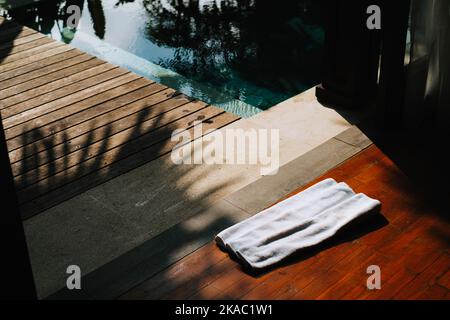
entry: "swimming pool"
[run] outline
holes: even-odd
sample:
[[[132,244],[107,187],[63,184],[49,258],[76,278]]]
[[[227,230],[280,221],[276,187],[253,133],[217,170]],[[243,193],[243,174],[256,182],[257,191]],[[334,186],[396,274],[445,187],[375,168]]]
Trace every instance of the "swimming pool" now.
[[[272,106],[319,83],[321,57],[324,37],[322,23],[321,0],[285,0],[274,5],[272,1],[260,0],[44,0],[35,3],[30,0],[0,0],[7,9],[3,14],[23,24],[112,63],[125,67],[139,74],[243,117],[247,117]],[[81,17],[76,28],[67,27],[67,7],[75,5],[81,9]]]

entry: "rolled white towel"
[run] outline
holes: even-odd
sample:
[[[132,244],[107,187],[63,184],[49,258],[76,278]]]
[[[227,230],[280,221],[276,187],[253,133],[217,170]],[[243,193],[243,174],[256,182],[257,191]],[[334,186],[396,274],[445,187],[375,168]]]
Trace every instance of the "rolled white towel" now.
[[[333,236],[340,229],[353,220],[371,211],[379,206],[380,202],[362,194],[355,194],[351,188],[345,183],[337,183],[332,179],[326,179],[295,195],[219,233],[216,237],[217,244],[240,259],[242,263],[253,269],[260,269],[268,267],[284,259],[299,250],[316,245]]]

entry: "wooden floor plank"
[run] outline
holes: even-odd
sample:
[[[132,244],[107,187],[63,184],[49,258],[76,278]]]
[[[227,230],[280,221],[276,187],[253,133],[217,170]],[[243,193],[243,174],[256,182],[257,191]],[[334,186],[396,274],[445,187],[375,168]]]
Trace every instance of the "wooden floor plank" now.
[[[0,66],[0,74],[5,72],[24,67],[31,64],[38,64],[42,60],[46,60],[51,57],[74,49],[70,46],[66,46],[62,44],[55,44],[54,47],[46,51],[13,61],[13,62],[2,64]]]
[[[10,41],[0,44],[0,52],[7,51],[8,51],[13,47],[25,44],[38,39],[45,38],[46,36],[42,34],[38,33],[34,33],[23,37],[14,39]]]
[[[115,148],[141,136],[149,133],[166,125],[171,122],[184,118],[188,115],[202,109],[206,106],[204,103],[197,102],[184,105],[182,109],[178,108],[147,120],[147,113],[141,113],[133,116],[134,119],[125,118],[111,126],[103,127],[90,131],[86,134],[68,141],[68,143],[72,148],[64,146],[51,149],[51,157],[57,158],[50,160],[48,156],[43,159],[31,159],[32,165],[27,166],[28,163],[22,163],[20,167],[23,171],[24,164],[29,169],[25,174],[17,175],[18,171],[14,170],[18,166],[13,166],[13,172],[16,173],[16,189],[20,190],[30,184],[35,183],[46,178],[51,174],[55,174],[79,163],[101,155],[100,153]],[[47,162],[34,168],[39,163],[44,161]],[[106,144],[107,148],[102,147]],[[89,151],[85,151],[88,147]]]
[[[92,109],[88,109],[78,114],[69,116],[67,121],[74,126],[67,127],[56,133],[38,140],[31,144],[27,144],[20,148],[14,150],[9,153],[10,157],[10,161],[14,164],[27,158],[36,155],[40,158],[37,154],[41,152],[48,153],[52,153],[45,151],[49,148],[61,148],[61,144],[66,148],[68,141],[96,129],[109,124],[119,119],[124,116],[129,115],[144,109],[152,107],[147,113],[154,115],[161,113],[161,109],[168,109],[189,102],[188,98],[182,97],[170,99],[175,91],[156,84],[151,84],[151,87],[145,87],[136,91],[142,93],[145,98],[135,102],[131,99],[129,94],[124,95],[114,100],[99,105]],[[156,87],[156,90],[163,89],[153,94]],[[153,112],[153,105],[156,112]],[[144,95],[148,93],[149,97]],[[138,95],[137,99],[141,98]]]
[[[367,290],[366,285],[367,277],[366,268],[358,268],[353,270],[348,270],[342,278],[331,285],[320,294],[317,299],[327,300],[331,300],[344,299],[344,296],[356,288],[361,288],[363,292]],[[383,256],[377,253],[375,253],[368,257],[363,264],[364,267],[371,265],[378,265],[382,267],[391,261]]]
[[[412,242],[408,249],[404,249],[396,252],[389,250],[381,250],[377,248],[377,252],[365,263],[366,266],[374,264],[379,265],[383,271],[382,276],[383,282],[388,281],[396,275],[398,271],[407,266],[408,270],[413,274],[420,274],[428,265],[422,261],[430,261],[430,263],[436,259],[439,254],[439,247],[443,245],[442,243],[435,243],[431,237],[425,241],[421,238]],[[360,268],[357,274],[351,271],[347,273],[347,280],[337,283],[322,294],[320,298],[343,298],[345,294],[353,290],[355,286],[361,286],[367,277],[364,272],[364,268]],[[361,294],[356,296],[360,298],[368,298],[372,299],[377,297],[376,295],[377,291],[371,292],[362,286]],[[402,239],[398,235],[394,242],[391,238],[392,242],[401,244]],[[419,220],[417,226],[424,226],[423,222]],[[423,234],[426,229],[422,227],[421,234]],[[356,297],[355,293],[353,293],[352,297]],[[356,282],[352,280],[357,279],[359,280]],[[392,294],[396,293],[391,290]]]
[[[76,81],[69,85],[59,88],[50,88],[52,91],[32,99],[30,99],[2,110],[2,114],[4,114],[4,128],[7,129],[37,118],[51,112],[53,112],[66,106],[90,97],[96,94],[110,89],[117,77],[127,74],[125,70],[108,65],[102,67],[105,71],[79,81]],[[9,138],[7,132],[7,139]]]
[[[442,275],[438,277],[437,282],[438,285],[443,287],[447,289],[448,290],[450,290],[450,269],[446,269],[448,270],[442,274]],[[446,252],[444,253],[448,255],[448,252]]]
[[[430,288],[438,284],[439,278],[445,274],[445,272],[449,270],[450,262],[450,257],[447,253],[443,253],[439,258],[434,260],[427,268],[416,276],[411,282],[405,283],[402,287],[397,290],[398,294],[395,295],[396,298],[401,299],[414,299],[422,295],[427,292]],[[443,291],[448,291],[448,288],[442,287]]]
[[[391,268],[383,268],[383,286],[385,290],[366,291],[358,298],[373,299],[391,299],[396,296],[399,297],[405,293],[403,289],[408,290],[404,285],[408,283],[431,266],[434,261],[438,259],[441,253],[442,243],[434,243],[434,238],[430,238],[425,241],[420,241],[420,239],[413,240],[410,246],[402,251],[395,257],[391,256]],[[422,234],[427,231],[427,227],[423,227],[419,225],[413,229],[420,229]]]
[[[197,276],[204,275],[201,279],[206,279],[207,270],[211,268],[211,266],[216,265],[227,258],[227,256],[224,252],[210,249],[215,245],[211,243],[197,250],[195,255],[189,255],[180,262],[173,265],[160,273],[158,277],[154,277],[149,281],[142,284],[136,287],[131,291],[123,296],[122,299],[132,299],[144,295],[149,298],[154,299],[159,297],[163,294],[170,295],[172,291],[179,288]]]
[[[164,105],[157,105],[150,109],[145,109],[133,114],[125,115],[130,112],[127,108],[114,109],[110,114],[106,114],[94,121],[96,127],[91,127],[92,121],[83,123],[79,126],[72,127],[59,136],[63,136],[65,140],[55,146],[53,142],[50,150],[48,145],[39,141],[34,144],[38,143],[46,148],[38,152],[36,148],[32,149],[35,153],[25,159],[12,163],[12,169],[14,176],[18,176],[35,169],[40,166],[56,160],[71,153],[87,147],[92,144],[102,140],[108,140],[111,136],[124,130],[139,126],[143,131],[145,126],[144,122],[157,118],[160,114],[164,112],[164,122],[181,114],[186,115],[195,111],[200,107],[195,103],[189,104],[181,99],[179,99],[179,106],[183,105],[185,106],[182,111],[177,110],[170,112],[177,108],[177,104],[171,101],[171,106],[162,112],[161,110]],[[151,95],[147,101],[149,107],[156,102],[157,96],[161,101],[171,93],[169,89],[165,89],[161,92],[161,87],[155,84],[138,90],[132,93],[138,93],[141,95]],[[16,187],[20,189],[20,181],[22,178],[18,177]],[[107,121],[112,121],[103,126],[99,124]],[[73,133],[76,137],[69,137]],[[50,140],[55,140],[53,135]],[[109,103],[110,106],[116,103]],[[151,94],[155,92],[155,97]],[[114,120],[113,117],[119,118]],[[143,105],[142,101],[138,100]],[[158,95],[159,92],[163,93]],[[157,124],[161,125],[161,122]],[[85,132],[82,132],[83,128]],[[157,115],[158,110],[160,111]]]
[[[210,291],[209,288],[215,281],[236,268],[236,264],[232,261],[226,258],[222,258],[218,261],[204,259],[200,267],[196,265],[191,265],[189,273],[187,276],[178,276],[174,278],[170,278],[170,273],[160,273],[159,276],[167,283],[163,286],[154,288],[150,291],[138,293],[142,288],[146,288],[148,285],[147,281],[122,297],[123,300],[127,297],[136,296],[140,299],[144,296],[149,299],[187,299],[195,295],[201,294],[206,291]],[[222,293],[220,289],[217,290]]]
[[[15,97],[12,103],[9,103],[6,97],[3,109],[14,103],[16,101],[20,102],[28,99],[22,95],[20,90],[14,94],[13,87],[27,89],[32,84],[47,83],[47,79],[51,79],[52,75],[58,72],[65,72],[65,70],[76,66],[85,62],[94,59],[90,56],[85,54],[79,54],[75,51],[70,51],[66,56],[65,62],[60,62],[14,77],[5,81],[1,82],[3,88],[0,92],[2,92],[9,97]],[[3,100],[0,101],[0,106],[3,106]],[[13,95],[11,95],[11,88]]]
[[[355,254],[359,253],[359,247],[351,244],[344,244],[340,246],[339,250],[334,250],[331,256],[329,251],[327,255],[322,255],[318,257],[313,266],[307,269],[301,269],[301,272],[296,271],[295,275],[290,282],[283,282],[278,292],[275,292],[274,298],[279,299],[294,299],[300,295],[304,296],[305,292],[305,289],[309,287],[308,291],[315,287],[310,285],[319,279],[318,286],[322,286],[324,282],[328,285],[327,280],[327,273],[336,265],[342,261],[347,259],[347,257],[351,257]],[[318,292],[313,292],[314,296]]]
[[[135,90],[147,84],[147,83],[134,74],[130,74],[118,68],[108,71],[109,80],[97,84],[90,87],[56,100],[32,109],[30,113],[24,111],[21,115],[25,114],[25,120],[18,125],[9,128],[5,130],[5,134],[9,150],[13,150],[18,147],[22,146],[24,141],[29,143],[42,138],[42,131],[40,128],[50,124],[55,124],[49,133],[52,134],[59,131],[63,124],[67,124],[66,122],[62,122],[66,117],[121,95],[127,92]],[[110,74],[114,71],[114,75]],[[104,72],[101,76],[105,76]]]
[[[11,25],[11,26],[7,28],[3,28],[3,24],[0,27],[0,42],[5,42],[10,41],[14,39],[17,39],[36,33],[36,31],[26,28],[24,28],[18,25]]]
[[[29,49],[53,42],[53,40],[48,37],[42,35],[42,36],[34,40],[25,43],[20,45],[17,45],[11,48],[7,48],[2,50],[0,50],[0,56],[7,56],[16,54]]]
[[[43,59],[35,62],[6,72],[0,73],[0,85],[4,88],[15,85],[19,83],[33,79],[55,71],[61,69],[63,69],[71,65],[69,59],[81,55],[87,56],[80,51],[75,49],[73,49],[63,53],[52,56],[47,59]]]
[[[58,71],[54,72],[42,77],[33,79],[29,81],[16,85],[0,91],[0,96],[2,109],[7,108],[13,105],[29,100],[38,96],[51,93],[51,91],[61,88],[76,82],[85,79],[113,68],[113,66],[105,63],[98,59],[90,58],[80,63]]]
[[[12,54],[10,53],[6,58],[2,59],[2,65],[4,65],[20,60],[21,60],[26,63],[21,64],[23,65],[28,63],[25,62],[30,61],[30,58],[33,59],[41,53],[63,46],[63,44],[55,42],[50,41],[50,42],[24,50],[18,53]]]

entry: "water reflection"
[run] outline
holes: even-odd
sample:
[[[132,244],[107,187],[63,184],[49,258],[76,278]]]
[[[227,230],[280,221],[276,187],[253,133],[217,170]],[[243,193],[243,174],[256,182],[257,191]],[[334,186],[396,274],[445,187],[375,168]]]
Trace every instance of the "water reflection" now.
[[[132,44],[122,48],[195,81],[205,83],[221,91],[220,97],[226,96],[232,99],[239,99],[263,109],[302,91],[318,83],[323,37],[321,9],[325,0],[284,0],[282,5],[265,0],[70,0],[62,1],[48,0],[9,10],[8,15],[18,21],[48,35],[56,25],[63,41],[70,43],[76,36],[76,29],[67,28],[67,7],[76,4],[83,10],[83,16],[89,16],[91,25],[88,31],[97,37],[120,47],[116,39],[127,37],[136,37]],[[118,14],[124,19],[117,20]],[[5,0],[11,4],[15,1]]]
[[[176,48],[173,57],[162,61],[163,65],[185,75],[208,79],[220,86],[236,77],[247,80],[262,86],[276,89],[280,91],[299,92],[314,84],[316,80],[323,38],[321,22],[319,1],[284,1],[282,6],[274,4],[270,1],[245,0],[241,1],[202,1],[198,0],[180,1],[144,0],[143,4],[149,13],[147,31],[148,38],[159,45]]]
[[[73,38],[75,30],[67,26],[67,22],[69,15],[67,12],[67,8],[71,5],[76,5],[83,9],[84,0],[49,1],[44,1],[27,5],[23,5],[23,2],[11,0],[5,0],[3,6],[8,9],[6,15],[21,23],[41,32],[45,34],[49,34],[55,25],[58,27],[62,39],[68,44]]]
[[[106,25],[105,17],[101,0],[87,0],[87,6],[91,16],[92,20],[93,28],[97,37],[101,39],[104,39],[105,33],[105,23]]]

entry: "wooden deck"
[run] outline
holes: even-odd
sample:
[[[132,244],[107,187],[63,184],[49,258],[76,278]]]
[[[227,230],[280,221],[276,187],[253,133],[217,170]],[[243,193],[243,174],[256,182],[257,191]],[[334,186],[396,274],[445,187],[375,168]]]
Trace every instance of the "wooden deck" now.
[[[202,120],[204,129],[216,129],[235,121],[238,117],[206,103],[192,99],[170,88],[143,78],[135,74],[82,52],[70,46],[53,40],[35,31],[0,18],[0,108],[18,196],[23,217],[27,218],[117,176],[170,152],[175,143],[169,140],[174,129],[193,130],[193,121]]]
[[[420,196],[392,161],[376,147],[372,146],[311,183],[330,177],[346,182],[357,191],[378,199],[382,202],[382,215],[388,220],[388,224],[371,232],[362,231],[361,236],[351,241],[334,240],[328,247],[307,256],[299,256],[285,265],[272,271],[256,277],[247,274],[212,242],[204,246],[130,291],[122,296],[122,299],[450,299],[450,256],[448,250],[450,234],[446,212],[440,212],[420,200]],[[366,286],[367,277],[366,268],[374,264],[381,267],[381,290],[368,290]],[[351,234],[358,233],[363,230],[351,230]],[[291,195],[300,192],[303,188],[295,191]]]

